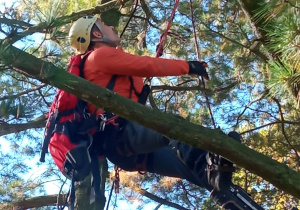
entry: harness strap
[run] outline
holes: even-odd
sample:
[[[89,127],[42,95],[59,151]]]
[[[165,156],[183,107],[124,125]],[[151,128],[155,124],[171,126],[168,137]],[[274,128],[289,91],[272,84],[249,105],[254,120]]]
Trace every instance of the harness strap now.
[[[101,178],[99,167],[99,163],[98,158],[96,153],[92,155],[91,160],[91,171],[92,175],[91,180],[92,186],[90,198],[90,203],[92,203],[99,198],[100,198],[101,194],[100,196],[101,188],[100,190]]]
[[[46,124],[50,123],[50,127],[48,128],[47,128],[46,132],[47,132],[44,139],[43,143],[42,148],[40,159],[40,162],[45,162],[45,155],[48,151],[48,146],[50,142],[50,139],[52,135],[52,133],[50,134],[49,132],[53,130],[54,130],[55,126],[55,122],[58,114],[58,110],[57,108],[55,112],[52,116],[48,116],[51,117],[50,122],[49,122]]]
[[[146,168],[146,162],[147,154],[140,154],[137,156],[136,163],[136,167],[139,173],[141,174],[145,174]]]
[[[107,89],[112,90],[114,89],[112,88],[114,88],[117,76],[118,75],[113,75],[110,80],[107,86],[106,87]]]
[[[134,86],[133,79],[130,75],[129,78],[129,80],[131,84],[130,91],[129,99],[130,97],[130,100],[132,96],[132,92],[133,90],[138,97],[138,103],[145,104],[147,100],[148,96],[150,92],[150,86],[147,84],[144,85],[142,90],[139,94],[137,91]]]
[[[75,170],[73,169],[72,177],[71,182],[70,197],[69,195],[70,204],[69,206],[70,210],[74,210],[75,198],[75,175],[74,177]]]

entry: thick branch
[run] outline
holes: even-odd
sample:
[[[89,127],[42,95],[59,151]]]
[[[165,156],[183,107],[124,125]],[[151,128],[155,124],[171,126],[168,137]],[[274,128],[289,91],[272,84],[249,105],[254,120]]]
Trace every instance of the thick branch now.
[[[60,195],[59,199],[58,200],[58,195],[48,195],[44,196],[40,196],[31,198],[27,198],[21,201],[10,203],[8,203],[0,204],[0,209],[3,210],[13,210],[24,209],[41,207],[46,206],[53,206],[57,205],[57,202],[59,205],[63,205],[65,200],[66,200],[66,195]]]
[[[148,7],[145,1],[144,0],[140,0],[140,3],[143,10],[145,12],[147,21],[149,22],[150,18],[152,18],[154,22],[158,23],[159,22],[156,18],[152,13]]]
[[[299,173],[291,169],[287,166],[272,159],[272,158],[259,153],[232,139],[218,129],[211,129],[191,123],[184,119],[179,118],[173,115],[159,112],[132,101],[83,79],[70,74],[63,70],[56,67],[52,64],[41,60],[19,49],[4,42],[0,43],[0,61],[7,65],[10,64],[26,72],[36,79],[67,91],[107,111],[116,113],[116,114],[160,133],[172,139],[178,140],[184,143],[216,153],[221,155],[237,164],[237,165],[246,169],[270,182],[275,186],[300,199],[300,178]]]

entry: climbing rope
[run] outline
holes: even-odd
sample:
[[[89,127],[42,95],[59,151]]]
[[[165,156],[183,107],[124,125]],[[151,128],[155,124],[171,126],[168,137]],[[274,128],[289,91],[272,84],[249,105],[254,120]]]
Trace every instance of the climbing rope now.
[[[199,47],[197,39],[197,34],[195,26],[194,16],[193,9],[193,4],[192,0],[190,0],[190,6],[191,18],[193,30],[195,46],[196,50],[197,57],[198,61],[201,61],[199,50]],[[206,101],[207,106],[209,110],[210,115],[214,128],[216,128],[216,125],[211,108],[208,97],[206,92],[204,90],[204,94]],[[205,82],[203,77],[201,75],[201,80],[204,88],[206,87]]]
[[[136,11],[139,0],[135,0],[134,5],[135,5],[133,10],[127,22],[120,35],[120,37],[121,39],[126,30],[131,20],[132,19],[135,12]]]
[[[157,47],[156,52],[156,57],[160,57],[162,55],[163,49],[163,45],[164,41],[166,38],[169,30],[171,26],[171,24],[174,18],[175,14],[176,11],[179,3],[179,0],[175,0],[174,8],[173,9],[169,20],[168,23],[167,27],[160,39],[160,41]]]
[[[119,193],[119,184],[120,180],[119,176],[120,168],[119,170],[118,166],[115,165],[114,167],[115,173],[115,177],[113,182],[112,185],[110,192],[109,197],[107,204],[106,210],[108,210],[108,209],[112,195],[113,189],[114,189],[116,194]]]

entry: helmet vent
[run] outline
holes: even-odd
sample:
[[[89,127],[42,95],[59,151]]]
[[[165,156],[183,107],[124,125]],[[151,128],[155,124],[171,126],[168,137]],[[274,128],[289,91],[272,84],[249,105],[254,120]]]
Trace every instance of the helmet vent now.
[[[86,42],[86,39],[82,37],[78,37],[77,40],[77,42],[84,43]]]

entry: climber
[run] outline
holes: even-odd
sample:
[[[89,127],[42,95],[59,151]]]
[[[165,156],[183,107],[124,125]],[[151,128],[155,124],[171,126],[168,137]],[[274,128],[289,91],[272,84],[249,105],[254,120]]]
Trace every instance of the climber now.
[[[167,176],[183,178],[191,182],[210,191],[213,198],[222,206],[226,207],[227,203],[231,209],[240,209],[235,206],[244,204],[235,204],[240,202],[237,197],[232,194],[232,174],[234,170],[233,163],[218,155],[169,139],[162,135],[147,128],[117,116],[111,113],[108,113],[92,104],[88,104],[88,109],[90,113],[96,113],[97,117],[102,120],[103,136],[97,145],[107,158],[113,163],[122,169],[130,171],[145,171]],[[105,25],[99,18],[92,16],[84,16],[75,21],[70,30],[69,35],[71,46],[77,50],[82,55],[88,54],[83,68],[84,78],[102,87],[107,87],[108,84],[116,74],[113,86],[113,91],[118,94],[136,102],[145,103],[145,99],[139,100],[143,96],[144,86],[143,77],[152,77],[175,76],[188,74],[201,76],[207,80],[209,79],[206,69],[207,65],[205,62],[177,60],[139,56],[124,52],[120,46],[121,39],[115,32],[114,27]],[[228,136],[240,141],[240,136],[235,132],[231,132]]]

